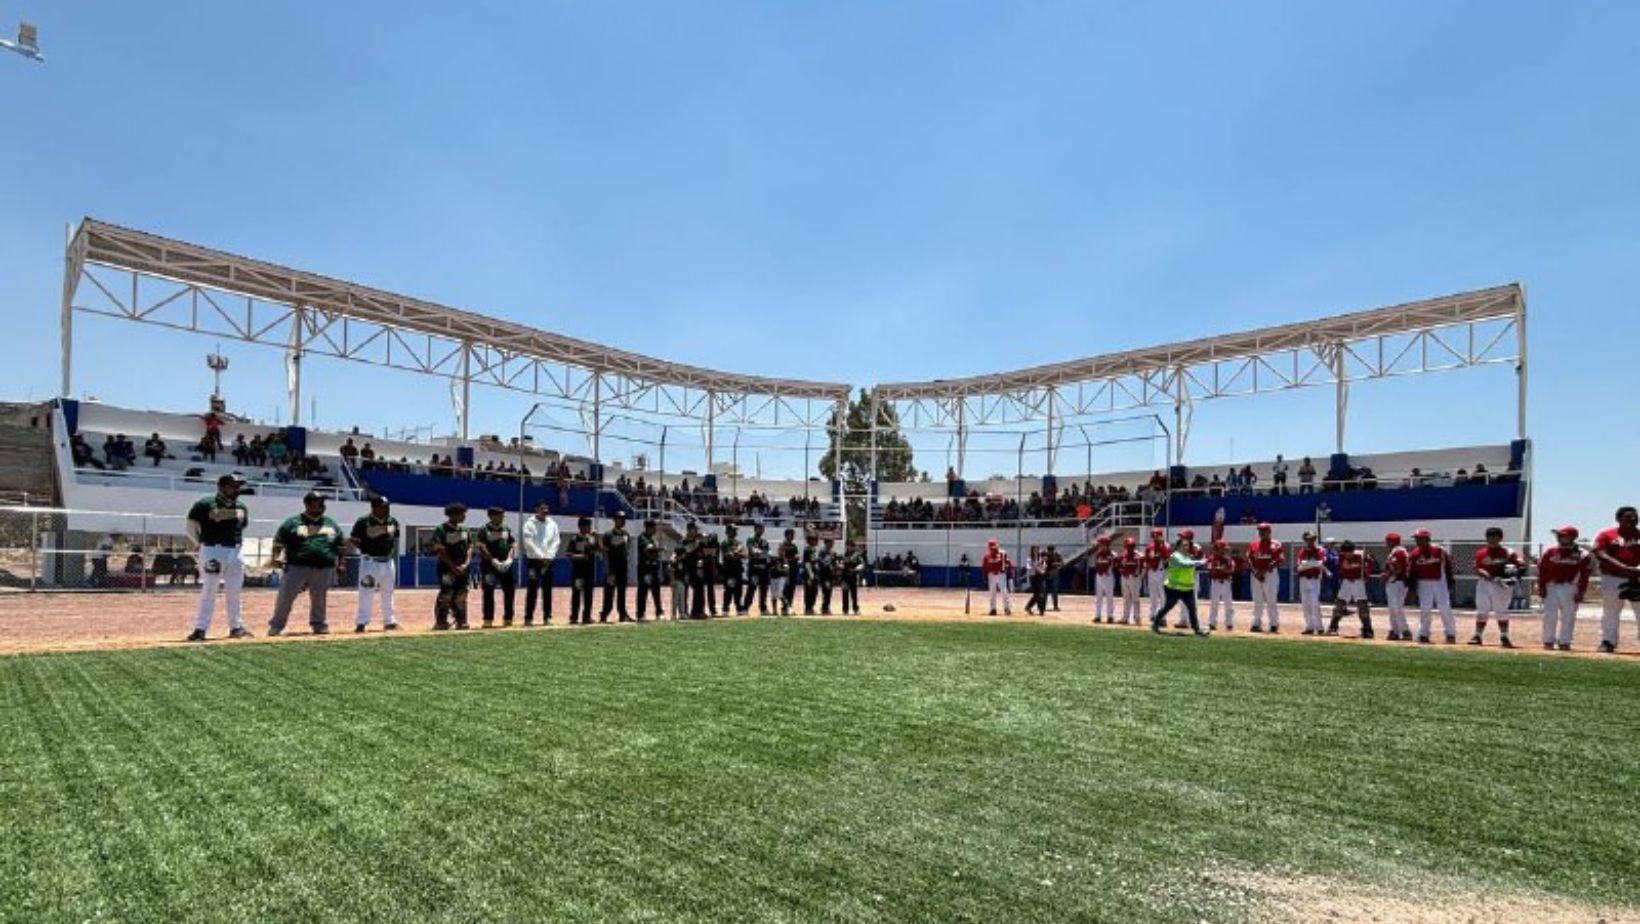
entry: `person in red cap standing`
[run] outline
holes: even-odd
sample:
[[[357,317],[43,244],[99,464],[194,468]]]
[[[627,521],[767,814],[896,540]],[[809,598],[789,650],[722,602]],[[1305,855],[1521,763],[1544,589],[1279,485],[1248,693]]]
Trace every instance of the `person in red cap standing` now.
[[[1152,618],[1160,610],[1165,593],[1166,563],[1172,551],[1165,539],[1165,531],[1158,527],[1151,530],[1151,542],[1145,546],[1142,555],[1144,563],[1146,590],[1149,597],[1149,614]]]
[[[1279,613],[1277,604],[1279,595],[1279,570],[1285,560],[1285,551],[1280,541],[1272,539],[1272,525],[1263,521],[1256,526],[1258,538],[1249,545],[1246,557],[1251,574],[1250,578],[1253,607],[1253,623],[1251,631],[1256,633],[1263,632],[1265,618],[1268,613],[1269,630],[1272,634],[1279,633]]]
[[[1233,630],[1234,609],[1231,588],[1232,581],[1239,568],[1239,564],[1225,539],[1214,540],[1212,550],[1207,559],[1207,566],[1209,581],[1209,628],[1215,630],[1219,628],[1219,613],[1222,606],[1224,614],[1224,628],[1228,631]]]
[[[982,571],[985,576],[989,592],[989,615],[993,616],[997,615],[997,597],[1001,594],[1005,615],[1011,615],[1011,599],[1007,582],[1007,578],[1012,566],[1005,552],[1001,550],[998,542],[995,538],[988,540],[987,549],[982,558]]]
[[[1090,556],[1092,569],[1094,573],[1095,593],[1094,622],[1115,623],[1115,600],[1114,595],[1115,573],[1115,557],[1111,548],[1111,535],[1102,534],[1097,537],[1094,549]]]
[[[1477,581],[1475,596],[1475,633],[1469,641],[1470,645],[1481,645],[1489,615],[1495,617],[1498,623],[1501,645],[1506,648],[1514,647],[1509,635],[1509,612],[1517,580],[1525,573],[1525,564],[1518,552],[1503,545],[1503,529],[1491,526],[1485,533],[1487,544],[1477,551],[1475,558]]]
[[[1390,532],[1384,537],[1387,549],[1382,577],[1390,623],[1390,630],[1387,637],[1390,641],[1411,641],[1412,637],[1406,618],[1405,607],[1410,586],[1410,556],[1408,551],[1401,543],[1400,533]]]
[[[1640,515],[1633,506],[1622,506],[1616,512],[1617,525],[1602,531],[1595,536],[1593,555],[1600,568],[1603,609],[1601,653],[1615,653],[1617,646],[1621,614],[1626,603],[1640,622]]]
[[[1580,532],[1574,526],[1564,526],[1553,531],[1557,538],[1557,545],[1545,551],[1538,563],[1538,592],[1543,601],[1542,643],[1545,650],[1570,651],[1578,605],[1583,602],[1592,569],[1592,557],[1576,544]]]
[[[1123,602],[1123,624],[1139,625],[1140,615],[1140,602],[1143,560],[1136,547],[1136,537],[1128,536],[1123,538],[1123,550],[1116,560],[1116,567],[1120,577]]]
[[[1451,605],[1452,586],[1456,579],[1454,563],[1449,551],[1432,543],[1432,533],[1426,528],[1420,528],[1414,534],[1414,546],[1409,552],[1409,573],[1417,583],[1420,614],[1420,627],[1417,640],[1420,644],[1429,644],[1433,609],[1439,608],[1447,645],[1456,643],[1456,627]]]
[[[1303,543],[1296,553],[1296,572],[1304,625],[1302,634],[1307,636],[1324,634],[1320,606],[1321,583],[1325,567],[1326,552],[1317,544],[1316,534],[1307,530],[1302,536]]]

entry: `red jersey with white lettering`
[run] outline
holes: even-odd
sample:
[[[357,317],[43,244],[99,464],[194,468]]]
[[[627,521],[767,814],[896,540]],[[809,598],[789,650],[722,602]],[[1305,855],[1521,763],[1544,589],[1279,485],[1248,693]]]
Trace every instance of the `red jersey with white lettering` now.
[[[1475,558],[1475,567],[1478,575],[1493,578],[1504,578],[1510,565],[1519,570],[1524,570],[1524,562],[1518,553],[1512,549],[1501,546],[1496,547],[1485,546],[1477,551]]]
[[[1285,559],[1285,552],[1281,542],[1272,539],[1267,543],[1262,540],[1256,540],[1249,544],[1246,558],[1252,573],[1257,577],[1262,577],[1280,567]]]
[[[1569,548],[1556,546],[1550,548],[1541,556],[1538,566],[1538,585],[1540,596],[1548,584],[1564,584],[1577,583],[1577,596],[1582,597],[1586,590],[1591,575],[1593,556],[1576,546]]]
[[[1405,581],[1409,573],[1410,559],[1409,551],[1403,546],[1397,546],[1388,552],[1385,564],[1385,569],[1382,575],[1386,580]]]
[[[1640,567],[1640,531],[1625,537],[1617,526],[1602,531],[1595,536],[1594,549],[1603,553],[1630,567]],[[1602,562],[1599,567],[1602,574],[1624,577],[1630,576],[1619,573],[1609,565]]]
[[[1121,576],[1135,576],[1139,574],[1143,565],[1143,560],[1136,550],[1129,549],[1116,558],[1116,566]]]
[[[1301,546],[1296,553],[1296,568],[1299,578],[1321,578],[1325,565],[1325,550],[1319,547],[1313,547]]]
[[[1230,552],[1215,552],[1208,557],[1208,572],[1210,580],[1217,581],[1229,580],[1238,570],[1238,562]]]
[[[1426,547],[1415,546],[1409,550],[1408,570],[1414,580],[1443,580],[1455,574],[1455,568],[1450,554],[1442,547],[1432,543]]]
[[[1369,577],[1374,573],[1376,564],[1370,555],[1360,551],[1340,552],[1338,560],[1339,579],[1343,581],[1363,580]]]
[[[984,574],[989,575],[1006,573],[1009,563],[1006,553],[999,550],[988,550],[982,558],[982,568]]]
[[[1102,549],[1093,553],[1092,557],[1093,569],[1097,575],[1105,575],[1110,573],[1115,561],[1115,557],[1109,549]]]
[[[1169,547],[1165,542],[1152,542],[1146,546],[1142,556],[1146,570],[1161,570],[1172,553]]]

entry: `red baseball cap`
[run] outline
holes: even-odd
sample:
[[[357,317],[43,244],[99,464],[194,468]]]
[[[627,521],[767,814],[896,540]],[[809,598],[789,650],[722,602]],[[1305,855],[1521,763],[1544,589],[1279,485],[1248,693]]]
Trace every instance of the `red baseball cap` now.
[[[1165,530],[1160,527],[1153,527],[1151,531],[1151,536],[1165,536]]]
[[[1415,539],[1428,539],[1432,537],[1432,534],[1430,530],[1426,528],[1420,528],[1413,533]]]
[[[993,548],[998,546],[998,540],[994,538],[988,540],[988,546]]]
[[[1195,534],[1192,528],[1185,528],[1178,531],[1178,537],[1184,539],[1193,539]]]
[[[1563,526],[1550,531],[1558,536],[1574,539],[1578,538],[1579,534],[1579,530],[1574,526]]]
[[[1125,546],[1132,546],[1136,545],[1136,538],[1132,536],[1126,536],[1123,541]]]
[[[1397,544],[1401,542],[1402,538],[1398,532],[1391,532],[1385,535],[1385,542],[1388,544]]]
[[[1096,542],[1100,544],[1110,544],[1112,537],[1108,534],[1102,534],[1097,537]]]
[[[1269,522],[1259,522],[1256,527],[1256,531],[1262,532],[1271,531],[1273,527]]]
[[[1213,546],[1217,549],[1225,549],[1229,548],[1229,542],[1226,540],[1220,539],[1214,541]]]

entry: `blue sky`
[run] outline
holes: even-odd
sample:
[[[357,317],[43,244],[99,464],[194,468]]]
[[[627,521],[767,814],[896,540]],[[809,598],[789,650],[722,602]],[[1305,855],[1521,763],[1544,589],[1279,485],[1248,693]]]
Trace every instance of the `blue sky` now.
[[[13,337],[6,396],[46,398],[57,391],[56,318],[64,224],[89,215],[678,360],[750,372],[856,382],[960,375],[1201,336],[1519,280],[1529,287],[1538,521],[1601,525],[1618,502],[1636,502],[1640,430],[1607,405],[1633,405],[1640,281],[1640,3],[1125,3],[141,4],[28,0],[0,9],[8,33],[19,14],[39,23],[48,64],[0,58],[0,95],[8,124],[0,145],[0,313]],[[1509,439],[1513,430],[1513,378],[1505,369],[1357,387],[1352,404],[1351,449],[1383,451]],[[190,408],[210,389],[201,340],[93,318],[79,326],[76,391],[151,407]],[[1200,405],[1190,452],[1199,462],[1329,450],[1330,395],[1326,391]],[[449,426],[448,395],[431,380],[314,361],[306,381],[322,426]],[[271,418],[283,388],[277,353],[238,348],[226,389],[237,410]],[[474,423],[506,433],[528,400],[483,392]]]

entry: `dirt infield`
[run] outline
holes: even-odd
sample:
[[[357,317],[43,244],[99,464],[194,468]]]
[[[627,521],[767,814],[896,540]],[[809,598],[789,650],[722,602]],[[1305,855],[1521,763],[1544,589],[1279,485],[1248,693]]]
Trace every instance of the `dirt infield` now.
[[[182,589],[142,593],[15,593],[0,596],[0,654],[155,647],[182,644],[192,625],[196,592]],[[963,591],[890,588],[861,590],[862,619],[921,621],[1003,621],[1005,617],[986,617],[981,593],[974,594],[971,613],[964,613]],[[285,636],[275,641],[263,638],[274,600],[272,590],[246,590],[243,611],[246,623],[259,637],[256,642],[333,641],[357,638],[352,629],[357,596],[353,590],[333,590],[328,601],[331,635],[320,640],[309,633],[301,600]],[[1302,621],[1296,605],[1282,607],[1283,634],[1275,636],[1249,634],[1251,604],[1238,604],[1236,634],[1278,643],[1397,645],[1381,640],[1388,623],[1381,609],[1373,614],[1380,638],[1368,643],[1356,638],[1354,619],[1345,620],[1340,638],[1311,639],[1297,635]],[[1525,615],[1511,620],[1518,654],[1552,657],[1594,656],[1599,639],[1599,611],[1585,606],[1579,619],[1571,654],[1542,652],[1538,617]],[[405,588],[396,594],[396,608],[405,634],[431,633],[434,590]],[[1061,611],[1040,617],[1023,615],[1018,607],[1008,620],[1083,626],[1100,631],[1141,631],[1130,626],[1091,626],[1091,597],[1064,596]],[[553,630],[568,629],[569,591],[560,589],[555,596]],[[1622,658],[1640,657],[1640,645],[1631,635],[1635,629],[1625,623]],[[212,641],[225,641],[227,627],[220,603],[211,629]],[[1457,615],[1460,643],[1472,632],[1473,618],[1461,612]],[[473,625],[478,625],[479,594],[475,591],[469,599]],[[1495,626],[1490,626],[1485,651],[1498,651]],[[365,637],[381,634],[379,620]],[[1459,643],[1458,649],[1475,650]]]

